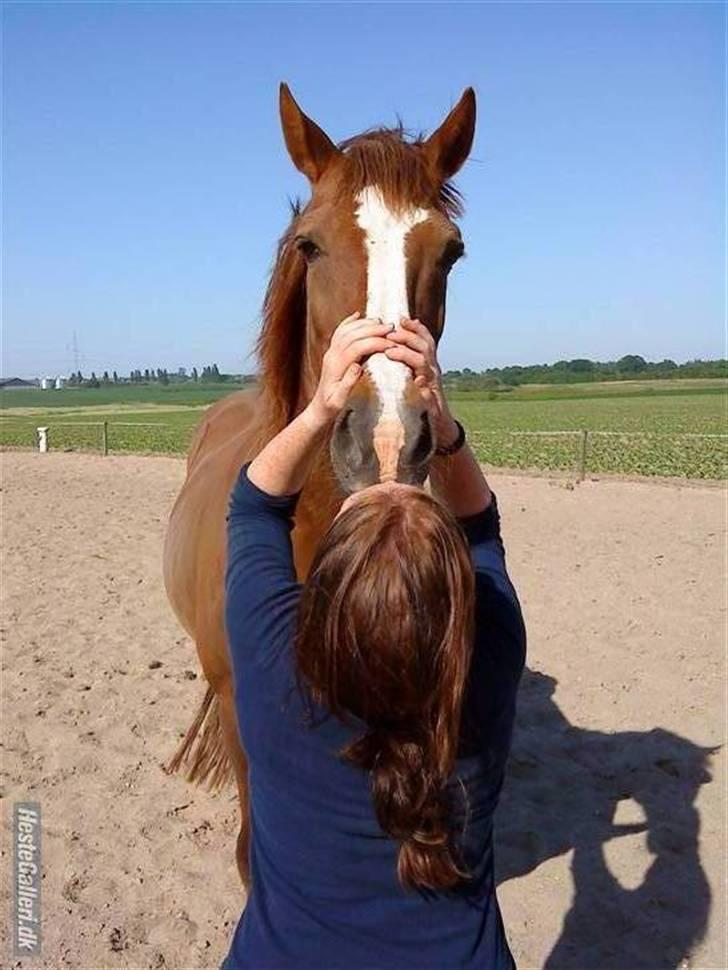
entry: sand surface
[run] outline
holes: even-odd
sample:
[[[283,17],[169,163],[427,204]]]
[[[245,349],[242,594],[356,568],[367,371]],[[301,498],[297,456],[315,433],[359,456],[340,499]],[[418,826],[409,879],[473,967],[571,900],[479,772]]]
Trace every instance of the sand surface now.
[[[563,481],[495,474],[510,570],[521,596],[529,632],[529,669],[524,680],[511,766],[498,818],[499,896],[511,945],[521,968],[725,968],[725,761],[725,712],[725,494],[718,488],[593,480],[573,488]],[[204,693],[193,645],[181,632],[165,600],[159,564],[166,519],[185,470],[181,459],[6,452],[2,457],[3,815],[3,915],[9,912],[8,848],[13,802],[39,800],[43,811],[43,959],[31,965],[49,968],[217,968],[244,903],[233,859],[238,810],[232,791],[215,797],[161,771]],[[13,961],[7,934],[0,942],[0,966],[28,966]]]

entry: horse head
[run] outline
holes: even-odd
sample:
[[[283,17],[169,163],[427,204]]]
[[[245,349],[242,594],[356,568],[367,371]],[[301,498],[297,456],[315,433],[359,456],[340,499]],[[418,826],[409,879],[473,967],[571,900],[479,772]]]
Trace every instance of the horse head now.
[[[460,196],[450,181],[468,156],[474,135],[475,95],[469,87],[439,128],[428,139],[406,140],[402,128],[368,131],[337,145],[300,108],[284,83],[280,90],[280,113],[286,145],[293,163],[309,180],[312,195],[304,208],[296,209],[291,226],[282,240],[266,298],[263,329],[259,343],[264,383],[271,390],[279,424],[285,423],[313,395],[322,357],[337,323],[355,310],[398,326],[402,317],[419,318],[439,341],[444,326],[447,276],[464,249],[455,218],[461,214]],[[366,360],[363,376],[355,387],[333,431],[330,450],[333,469],[343,489],[350,492],[382,480],[422,483],[436,444],[429,417],[408,367],[377,353]]]

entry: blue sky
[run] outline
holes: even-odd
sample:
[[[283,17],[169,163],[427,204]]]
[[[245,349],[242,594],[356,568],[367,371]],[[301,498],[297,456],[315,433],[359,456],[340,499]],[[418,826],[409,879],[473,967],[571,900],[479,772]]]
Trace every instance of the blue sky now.
[[[453,272],[441,359],[445,367],[483,367],[577,357],[612,359],[627,353],[681,360],[725,354],[725,8],[721,3],[425,4],[5,3],[3,13],[3,376],[68,372],[75,329],[84,372],[216,363],[224,370],[249,370],[262,295],[276,240],[287,224],[287,197],[307,194],[307,185],[285,154],[277,113],[277,83],[287,79],[302,106],[337,140],[399,116],[413,129],[433,129],[469,83],[479,94],[479,123],[472,157],[457,179],[468,204],[462,227],[469,255]]]

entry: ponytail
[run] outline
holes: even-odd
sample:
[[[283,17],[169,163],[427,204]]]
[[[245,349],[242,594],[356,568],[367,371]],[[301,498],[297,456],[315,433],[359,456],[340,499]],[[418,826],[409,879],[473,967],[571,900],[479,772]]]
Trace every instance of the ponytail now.
[[[399,880],[406,888],[444,889],[452,887],[468,874],[458,865],[451,842],[446,789],[447,778],[441,778],[430,768],[434,758],[427,745],[399,736],[394,732],[371,731],[345,749],[343,755],[349,762],[370,773],[373,802],[379,824],[385,832],[400,843],[397,866]]]
[[[462,702],[472,650],[474,598],[473,568],[465,538],[453,517],[434,497],[412,487],[363,496],[336,519],[322,541],[302,593],[295,649],[297,673],[316,701],[346,722],[349,713],[364,721],[368,730],[341,752],[345,760],[369,774],[374,810],[381,829],[399,843],[397,874],[403,887],[436,890],[450,889],[466,876],[452,838],[447,785],[455,765],[459,740]]]

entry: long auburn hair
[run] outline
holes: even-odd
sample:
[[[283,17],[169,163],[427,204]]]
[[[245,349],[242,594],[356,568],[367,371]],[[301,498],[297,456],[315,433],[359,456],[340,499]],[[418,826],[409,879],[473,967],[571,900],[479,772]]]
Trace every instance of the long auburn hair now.
[[[336,518],[322,540],[303,589],[295,647],[297,674],[313,700],[346,723],[352,714],[364,721],[367,731],[341,751],[344,759],[370,773],[373,802],[380,828],[400,843],[397,867],[400,883],[407,888],[450,889],[466,876],[453,843],[446,787],[457,756],[463,698],[473,644],[474,578],[472,563],[464,535],[448,510],[430,494],[407,486],[365,493]]]

